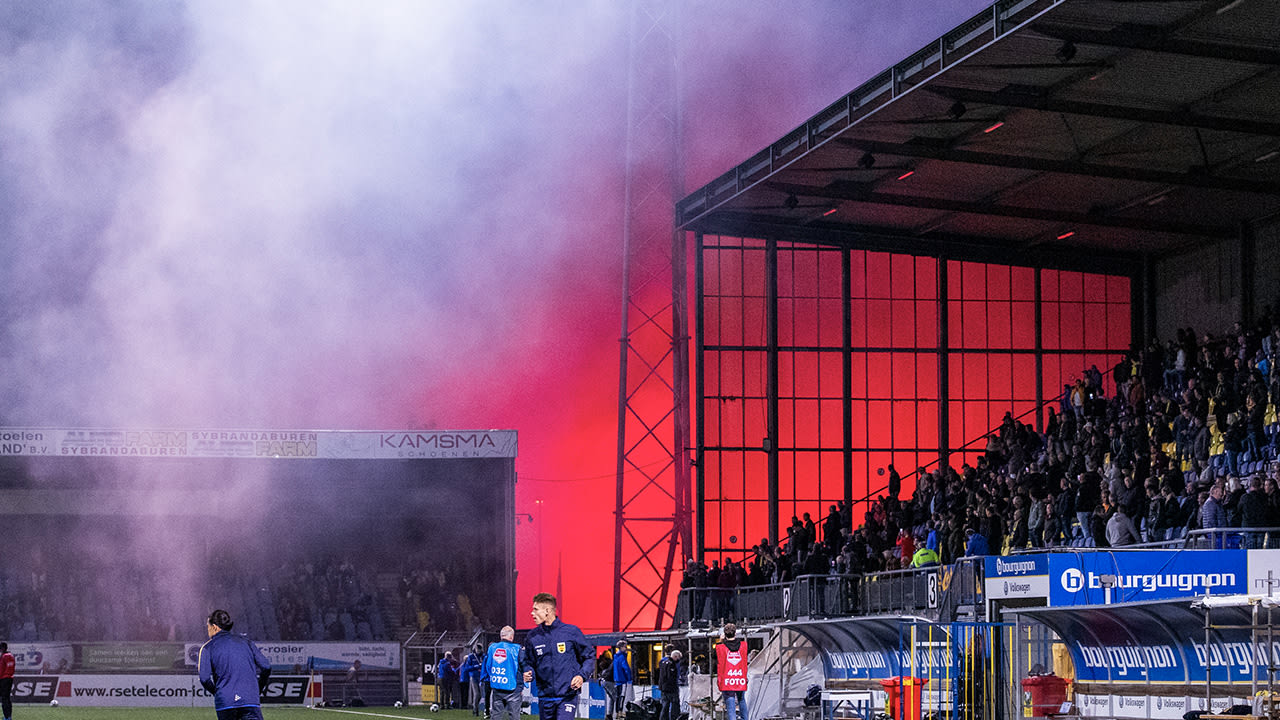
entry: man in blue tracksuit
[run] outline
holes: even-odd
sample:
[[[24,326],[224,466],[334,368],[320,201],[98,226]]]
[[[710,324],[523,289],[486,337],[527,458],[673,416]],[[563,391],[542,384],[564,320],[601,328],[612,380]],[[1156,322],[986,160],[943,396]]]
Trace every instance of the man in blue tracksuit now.
[[[523,649],[514,642],[514,628],[505,625],[500,632],[500,641],[488,645],[483,668],[483,677],[490,687],[491,695],[489,704],[491,720],[520,720],[524,684],[521,673],[521,656]]]
[[[628,657],[629,645],[626,640],[620,640],[616,643],[614,658],[612,662],[612,674],[615,688],[614,711],[616,720],[621,720],[627,717],[627,707],[630,702],[632,685],[634,680],[633,675]]]
[[[459,669],[459,680],[463,687],[467,687],[467,705],[472,711],[473,716],[479,716],[485,707],[481,697],[482,663],[479,656],[478,647],[466,655],[462,664]]]
[[[208,618],[209,640],[200,648],[198,664],[199,679],[203,687],[214,696],[214,705],[218,720],[262,720],[259,690],[264,686],[271,672],[271,664],[254,643],[246,635],[230,633],[233,623],[227,611],[215,610]]]
[[[540,720],[573,720],[576,715],[580,691],[584,681],[594,669],[595,651],[578,627],[560,621],[557,617],[556,598],[548,593],[538,593],[533,600],[532,616],[537,624],[528,634],[524,642],[524,655],[521,659],[525,683],[532,682],[536,676]]]

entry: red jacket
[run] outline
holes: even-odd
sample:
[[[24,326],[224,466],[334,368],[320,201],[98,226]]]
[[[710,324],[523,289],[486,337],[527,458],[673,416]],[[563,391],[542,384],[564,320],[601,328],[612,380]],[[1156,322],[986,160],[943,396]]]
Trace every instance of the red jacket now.
[[[747,690],[748,666],[747,647],[741,639],[724,640],[716,646],[718,683],[718,687],[721,692],[730,691],[743,691]]]
[[[13,678],[15,673],[16,663],[15,656],[9,652],[5,652],[0,657],[0,679]]]

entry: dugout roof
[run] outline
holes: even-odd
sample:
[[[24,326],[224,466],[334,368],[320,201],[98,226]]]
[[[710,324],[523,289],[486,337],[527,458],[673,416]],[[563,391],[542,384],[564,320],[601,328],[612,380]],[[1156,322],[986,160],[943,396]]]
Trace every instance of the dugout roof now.
[[[1269,0],[1002,0],[849,93],[774,143],[676,204],[677,227],[706,233],[825,242],[856,241],[859,245],[926,254],[942,252],[1048,263],[1083,256],[1102,263],[1134,261],[1145,255],[1165,256],[1209,241],[1237,237],[1244,225],[1280,212],[1280,3]]]

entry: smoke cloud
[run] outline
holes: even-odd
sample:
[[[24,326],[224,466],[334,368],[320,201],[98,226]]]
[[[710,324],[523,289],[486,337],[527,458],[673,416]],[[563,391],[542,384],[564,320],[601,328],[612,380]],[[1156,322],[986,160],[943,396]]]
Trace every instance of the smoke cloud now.
[[[584,602],[611,578],[613,432],[615,422],[628,3],[605,0],[572,2],[270,1],[81,4],[17,0],[0,9],[0,424],[45,426],[382,428],[514,427],[522,432],[518,510],[537,508],[538,521],[519,530],[522,599],[552,582],[556,554],[567,549],[563,581],[583,625],[604,627],[609,608]],[[930,4],[817,2],[769,6],[715,0],[682,7],[688,191],[731,166],[858,84],[983,6],[973,1]],[[269,477],[242,477],[227,492],[250,496],[270,489]],[[547,568],[533,576],[537,552]]]

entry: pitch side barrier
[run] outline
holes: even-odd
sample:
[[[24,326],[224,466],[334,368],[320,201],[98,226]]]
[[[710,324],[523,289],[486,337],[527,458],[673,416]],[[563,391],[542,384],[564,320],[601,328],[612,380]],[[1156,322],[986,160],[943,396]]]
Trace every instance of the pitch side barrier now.
[[[55,699],[60,705],[211,707],[213,698],[200,686],[196,671],[201,643],[163,642],[88,643],[15,641],[9,647],[15,658],[14,702],[47,704]],[[259,641],[259,647],[272,663],[273,673],[263,695],[263,702],[273,704],[305,704],[362,697],[370,703],[381,696],[391,698],[385,704],[400,698],[400,655],[397,643],[287,642]],[[361,661],[361,671],[354,676],[347,674],[356,659]]]
[[[1193,602],[1185,598],[1104,606],[1031,608],[1014,611],[1020,624],[1042,624],[1054,632],[1070,655],[1076,712],[1083,717],[1129,718],[1180,720],[1186,712],[1210,710],[1218,713],[1235,704],[1252,704],[1253,690],[1267,684],[1268,666],[1280,663],[1280,637],[1257,633],[1248,605],[1213,609],[1213,629],[1207,632],[1204,611],[1193,607]]]

